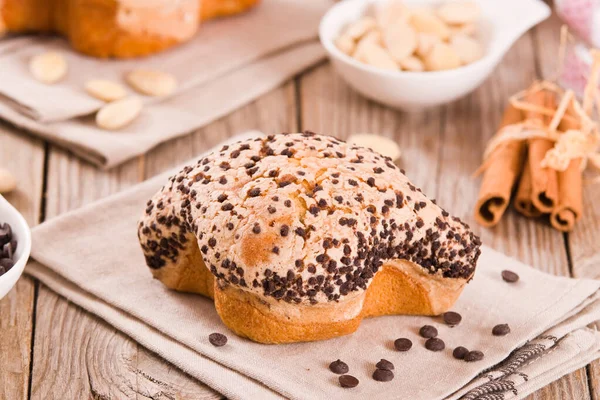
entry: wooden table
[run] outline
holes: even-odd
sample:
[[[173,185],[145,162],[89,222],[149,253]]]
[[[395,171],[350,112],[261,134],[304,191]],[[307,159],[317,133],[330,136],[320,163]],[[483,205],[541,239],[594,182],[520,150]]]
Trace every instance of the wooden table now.
[[[480,162],[485,143],[494,133],[509,95],[528,86],[536,77],[551,77],[556,69],[559,21],[553,16],[519,40],[490,78],[473,94],[449,105],[414,114],[401,113],[371,102],[351,90],[334,72],[328,63],[321,64],[229,115],[189,135],[162,145],[146,155],[107,172],[100,171],[66,151],[6,125],[0,124],[0,165],[9,167],[19,178],[19,189],[7,197],[23,214],[32,226],[135,184],[189,159],[237,132],[253,128],[272,133],[307,129],[344,138],[353,132],[374,132],[393,137],[403,149],[402,166],[411,180],[452,213],[461,217],[471,224],[486,244],[549,273],[577,277],[599,277],[592,265],[600,263],[600,205],[594,203],[600,194],[599,187],[585,188],[585,215],[572,234],[562,234],[550,228],[547,223],[525,219],[511,210],[494,230],[483,229],[474,223],[471,214],[480,183],[469,178]],[[84,311],[29,277],[23,277],[12,291],[0,303],[0,399],[218,399],[220,395],[153,354],[98,318]],[[600,399],[600,362],[595,362],[532,394],[534,399]]]

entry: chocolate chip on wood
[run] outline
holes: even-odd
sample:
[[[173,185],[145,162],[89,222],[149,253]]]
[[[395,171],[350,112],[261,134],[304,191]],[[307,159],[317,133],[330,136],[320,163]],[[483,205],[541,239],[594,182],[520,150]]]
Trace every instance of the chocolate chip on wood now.
[[[458,346],[460,347],[456,347],[453,352],[453,357],[457,359],[464,359],[465,357],[469,352],[469,350],[462,346]]]
[[[458,325],[461,321],[462,320],[462,316],[458,313],[456,312],[450,311],[443,314],[443,318],[445,323],[450,326],[454,326]]]
[[[331,363],[330,362],[329,368],[333,373],[338,374],[345,374],[349,372],[349,368],[347,364],[339,359],[335,361]]]
[[[380,382],[386,382],[391,381],[394,377],[394,375],[392,371],[384,369],[376,369],[374,373],[373,374],[373,379]]]
[[[441,351],[445,349],[445,345],[444,341],[438,338],[430,338],[425,342],[425,346],[428,350],[433,351]]]
[[[394,367],[393,363],[387,360],[383,359],[382,359],[376,364],[376,368],[386,370],[394,370]]]
[[[394,341],[394,346],[397,351],[405,352],[411,349],[412,347],[412,341],[406,338],[399,338]]]
[[[227,342],[228,340],[226,336],[220,333],[211,333],[209,336],[209,341],[212,345],[216,347],[220,347],[224,346]]]
[[[353,376],[349,375],[343,375],[339,377],[339,382],[342,388],[352,388],[356,387],[359,383],[359,380]]]
[[[508,270],[503,270],[501,274],[504,281],[508,282],[509,283],[514,283],[518,281],[519,279],[519,275],[512,271]]]
[[[424,325],[424,326],[420,328],[419,334],[424,338],[433,338],[437,336],[438,332],[436,328],[430,325]]]
[[[492,330],[492,334],[495,336],[504,336],[511,332],[509,325],[507,324],[500,324],[495,326],[494,326]]]

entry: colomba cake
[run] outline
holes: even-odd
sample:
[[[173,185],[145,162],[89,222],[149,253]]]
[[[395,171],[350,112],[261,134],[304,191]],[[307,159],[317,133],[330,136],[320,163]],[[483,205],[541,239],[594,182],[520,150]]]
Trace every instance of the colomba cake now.
[[[326,339],[355,332],[363,318],[392,314],[440,315],[450,309],[474,273],[481,243],[465,223],[450,215],[416,188],[391,160],[369,149],[348,144],[333,137],[306,132],[269,136],[226,145],[170,178],[164,187],[149,200],[138,226],[139,239],[148,265],[154,277],[171,289],[200,294],[214,299],[216,309],[223,322],[238,335],[263,343],[285,343]]]

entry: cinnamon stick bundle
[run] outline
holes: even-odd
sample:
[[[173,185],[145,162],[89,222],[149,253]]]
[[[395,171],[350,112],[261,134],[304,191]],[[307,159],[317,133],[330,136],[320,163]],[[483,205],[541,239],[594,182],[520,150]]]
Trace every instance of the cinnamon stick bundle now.
[[[566,232],[573,229],[576,221],[580,218],[582,214],[583,204],[582,200],[583,194],[583,186],[581,168],[581,158],[571,159],[568,168],[564,171],[559,171],[557,175],[558,181],[558,203],[551,213],[550,220],[552,226],[558,230]],[[561,130],[565,132],[572,129],[579,129],[579,124],[571,122],[567,119],[563,119],[559,126]],[[567,114],[574,115],[572,111],[568,109]]]
[[[514,185],[518,177],[523,163],[525,144],[521,141],[513,141],[505,143],[496,149],[495,149],[487,162],[487,167],[484,173],[480,190],[475,210],[475,218],[478,223],[487,227],[492,227],[498,223],[508,206]],[[510,125],[522,122],[522,112],[510,104],[506,108],[500,128]]]

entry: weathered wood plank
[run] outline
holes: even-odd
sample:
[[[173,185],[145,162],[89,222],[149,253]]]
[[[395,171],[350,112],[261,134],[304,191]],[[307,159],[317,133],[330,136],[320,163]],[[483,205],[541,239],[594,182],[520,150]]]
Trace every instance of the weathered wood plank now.
[[[0,353],[2,361],[0,367],[0,399],[26,399],[28,395],[28,389],[30,373],[30,358],[32,341],[33,315],[35,292],[35,284],[32,278],[24,277],[17,282],[15,288],[0,301]],[[0,166],[9,169],[16,177],[19,183],[16,191],[5,195],[6,199],[21,212],[31,227],[39,222],[42,197],[44,170],[44,145],[42,141],[25,135],[6,125],[0,124]]]
[[[57,398],[112,398],[143,399],[147,398],[192,399],[218,399],[220,395],[153,354],[110,326],[42,286],[39,293],[32,391],[34,399]],[[99,171],[60,149],[50,148],[47,215],[52,217],[123,189],[181,163],[232,135],[246,129],[260,129],[271,132],[293,129],[296,125],[293,84],[289,84],[266,95],[255,102],[191,135],[163,144],[142,159],[133,161],[107,172]]]

